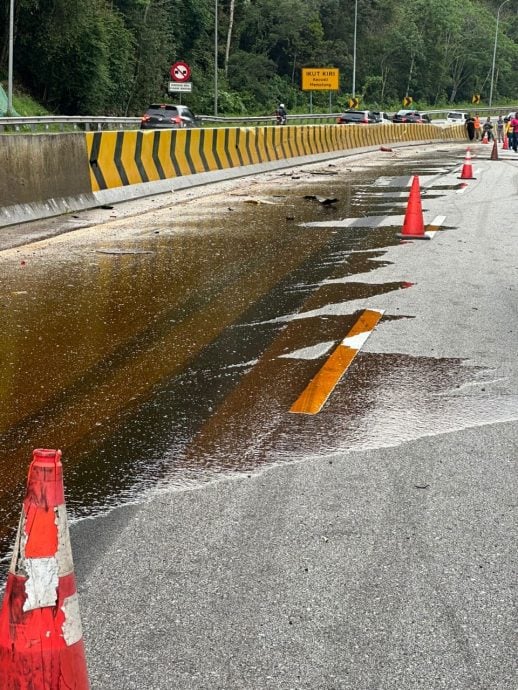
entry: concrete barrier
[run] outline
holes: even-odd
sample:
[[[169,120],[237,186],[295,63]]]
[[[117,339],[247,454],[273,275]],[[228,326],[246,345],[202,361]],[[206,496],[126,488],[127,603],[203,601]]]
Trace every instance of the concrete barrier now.
[[[114,131],[87,133],[16,135],[0,135],[0,165],[5,174],[0,177],[0,227],[167,191],[172,189],[201,184],[224,178],[242,176],[274,168],[290,166],[328,157],[340,156],[345,151],[367,149],[383,145],[440,141],[460,141],[465,139],[464,129],[460,126],[441,128],[431,125],[406,124],[370,126],[329,124],[296,126],[165,130],[151,131]]]
[[[80,133],[68,134],[0,135],[0,226],[8,225],[61,214],[87,207],[95,206],[97,202],[92,193],[84,134]]]

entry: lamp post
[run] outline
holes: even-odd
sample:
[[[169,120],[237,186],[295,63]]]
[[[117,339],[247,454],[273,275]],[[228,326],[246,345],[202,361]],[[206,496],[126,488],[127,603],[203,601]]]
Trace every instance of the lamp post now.
[[[12,99],[13,93],[13,58],[14,36],[14,0],[10,0],[9,30],[9,39],[8,62],[8,95],[7,114],[11,115],[13,111]]]
[[[215,9],[214,32],[214,99],[214,115],[217,116],[218,114],[218,0],[215,0]]]
[[[355,0],[354,26],[353,43],[353,65],[352,88],[352,97],[355,98],[356,82],[356,56],[357,34],[357,24],[358,4],[358,0]]]
[[[495,67],[497,46],[500,12],[502,8],[509,0],[504,0],[499,7],[497,12],[496,27],[495,34],[493,55],[491,75],[490,93],[489,100],[489,105],[491,108],[492,104],[494,77]]]

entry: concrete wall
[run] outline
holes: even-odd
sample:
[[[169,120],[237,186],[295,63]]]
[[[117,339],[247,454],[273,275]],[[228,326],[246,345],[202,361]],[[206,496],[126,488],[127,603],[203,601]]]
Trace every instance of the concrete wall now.
[[[89,198],[93,201],[84,134],[80,133],[68,133],[70,134],[0,135],[0,225],[4,225],[67,212],[81,207]]]
[[[466,139],[462,126],[443,128],[432,125],[402,124],[398,125],[304,125],[300,126],[197,129],[25,135],[0,135],[0,227],[170,190],[174,187],[200,184],[227,176],[237,177],[272,168],[307,162],[315,156],[332,157],[347,151],[408,142],[459,141]]]

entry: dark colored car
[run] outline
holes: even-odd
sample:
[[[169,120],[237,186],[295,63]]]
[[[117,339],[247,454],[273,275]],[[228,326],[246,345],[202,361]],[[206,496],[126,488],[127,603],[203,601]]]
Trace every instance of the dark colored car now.
[[[355,110],[351,109],[343,112],[337,119],[337,124],[372,124],[378,121],[372,112],[367,110]]]
[[[394,115],[393,120],[394,123],[425,123],[429,124],[431,120],[428,114],[424,113],[420,113],[416,111],[404,110],[400,110]]]
[[[193,127],[198,126],[198,122],[191,110],[187,107],[182,105],[160,104],[154,104],[149,106],[142,118],[140,128],[143,129],[158,129],[181,128]]]

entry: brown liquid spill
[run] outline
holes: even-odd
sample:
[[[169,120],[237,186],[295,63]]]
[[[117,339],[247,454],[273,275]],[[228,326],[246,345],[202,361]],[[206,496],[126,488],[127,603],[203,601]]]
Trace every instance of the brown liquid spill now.
[[[201,217],[195,203],[173,211],[170,218],[144,226],[140,238],[115,243],[102,240],[87,249],[72,251],[52,263],[26,249],[23,265],[16,259],[0,280],[0,309],[3,327],[0,337],[0,556],[5,552],[18,518],[29,459],[34,447],[62,448],[69,511],[73,516],[87,515],[134,498],[161,480],[184,482],[202,478],[204,470],[242,470],[281,458],[289,459],[343,447],[352,432],[349,421],[333,441],[330,429],[350,416],[358,426],[385,385],[376,361],[389,359],[366,356],[360,362],[372,362],[368,378],[357,375],[363,364],[354,363],[346,384],[349,394],[332,396],[322,427],[312,426],[310,434],[288,417],[289,406],[320,362],[277,358],[280,354],[328,341],[339,342],[351,327],[356,314],[274,323],[264,323],[300,311],[371,296],[406,287],[402,284],[335,283],[322,285],[322,281],[364,273],[383,265],[384,248],[398,243],[393,228],[350,229],[338,232],[327,228],[304,230],[297,223],[374,214],[376,203],[356,196],[356,191],[381,190],[372,184],[377,177],[391,175],[391,167],[293,181],[292,186],[273,189],[256,204],[234,194]],[[459,381],[470,375],[458,362],[406,361],[398,375],[405,379],[407,367],[433,371],[438,365]],[[309,194],[340,200],[329,206],[303,198]],[[422,158],[427,167],[435,158]],[[362,399],[355,409],[351,401]]]
[[[179,473],[184,464],[191,468],[202,468],[213,472],[235,470],[250,471],[260,465],[361,448],[377,447],[413,438],[418,433],[445,431],[462,425],[471,413],[476,420],[478,414],[466,406],[465,399],[456,399],[454,393],[461,385],[473,382],[482,372],[464,366],[460,360],[438,360],[431,358],[416,358],[400,355],[379,355],[360,353],[320,414],[314,417],[289,415],[289,406],[299,392],[300,384],[314,376],[322,362],[279,359],[278,353],[287,349],[284,332],[255,367],[244,376],[240,383],[224,401],[174,463],[171,473]],[[250,394],[259,388],[263,391],[259,399]],[[455,411],[460,411],[460,416],[446,419]]]

